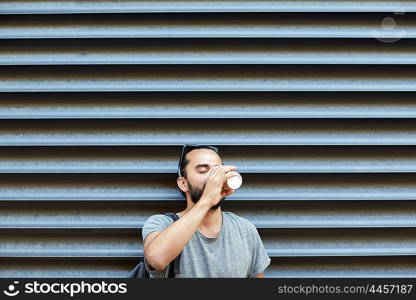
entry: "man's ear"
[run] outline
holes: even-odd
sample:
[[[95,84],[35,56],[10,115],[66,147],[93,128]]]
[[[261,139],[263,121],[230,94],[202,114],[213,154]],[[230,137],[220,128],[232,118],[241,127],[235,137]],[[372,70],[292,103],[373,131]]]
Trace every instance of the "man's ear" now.
[[[187,193],[189,189],[188,187],[187,180],[183,177],[178,177],[177,180],[177,184],[180,190],[186,193],[186,191]]]

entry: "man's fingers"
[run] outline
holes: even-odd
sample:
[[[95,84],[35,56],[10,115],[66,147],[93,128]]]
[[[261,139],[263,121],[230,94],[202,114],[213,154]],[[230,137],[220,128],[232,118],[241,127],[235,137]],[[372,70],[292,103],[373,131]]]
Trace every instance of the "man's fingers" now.
[[[221,197],[226,197],[234,193],[236,191],[234,190],[225,190],[227,191],[222,191],[221,193]]]
[[[210,169],[209,175],[215,176],[219,175],[220,176],[226,175],[228,179],[231,176],[226,174],[228,174],[232,171],[236,170],[237,168],[236,166],[228,165],[218,165],[220,166],[215,166]]]
[[[236,166],[228,165],[224,167],[228,168],[227,169],[227,171],[232,171],[238,168]]]
[[[228,196],[234,193],[236,191],[234,190],[228,190],[226,196]]]
[[[225,174],[225,175],[227,179],[233,177],[233,176],[237,176],[236,172],[229,172]]]

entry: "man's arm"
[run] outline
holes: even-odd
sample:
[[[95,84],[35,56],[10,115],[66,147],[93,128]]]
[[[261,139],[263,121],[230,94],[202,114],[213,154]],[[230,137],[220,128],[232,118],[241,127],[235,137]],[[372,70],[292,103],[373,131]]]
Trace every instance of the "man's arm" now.
[[[144,255],[148,263],[156,270],[164,270],[170,262],[179,255],[179,254],[195,233],[199,225],[210,208],[208,201],[200,201],[194,205],[191,210],[171,225],[161,231],[149,233],[144,242]]]

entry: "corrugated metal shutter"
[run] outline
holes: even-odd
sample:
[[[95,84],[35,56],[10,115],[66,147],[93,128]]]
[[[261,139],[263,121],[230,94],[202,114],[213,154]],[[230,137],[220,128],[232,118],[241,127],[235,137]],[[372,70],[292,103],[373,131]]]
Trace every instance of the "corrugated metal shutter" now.
[[[202,143],[220,146],[226,162],[237,165],[244,176],[244,187],[227,200],[224,208],[250,219],[258,228],[273,262],[265,275],[275,277],[408,277],[416,277],[416,151],[416,103],[414,97],[416,86],[416,17],[416,1],[119,1],[15,1],[0,2],[0,227],[0,276],[124,277],[142,254],[140,229],[147,217],[155,213],[182,210],[184,202],[175,185],[175,172],[181,143]]]

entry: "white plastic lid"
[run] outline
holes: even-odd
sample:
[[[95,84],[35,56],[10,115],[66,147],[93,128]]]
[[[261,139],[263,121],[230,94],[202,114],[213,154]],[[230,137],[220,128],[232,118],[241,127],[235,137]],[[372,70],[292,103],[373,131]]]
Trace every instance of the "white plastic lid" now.
[[[232,189],[238,189],[242,184],[242,178],[240,174],[236,173],[236,175],[231,177],[227,180],[227,185]]]

